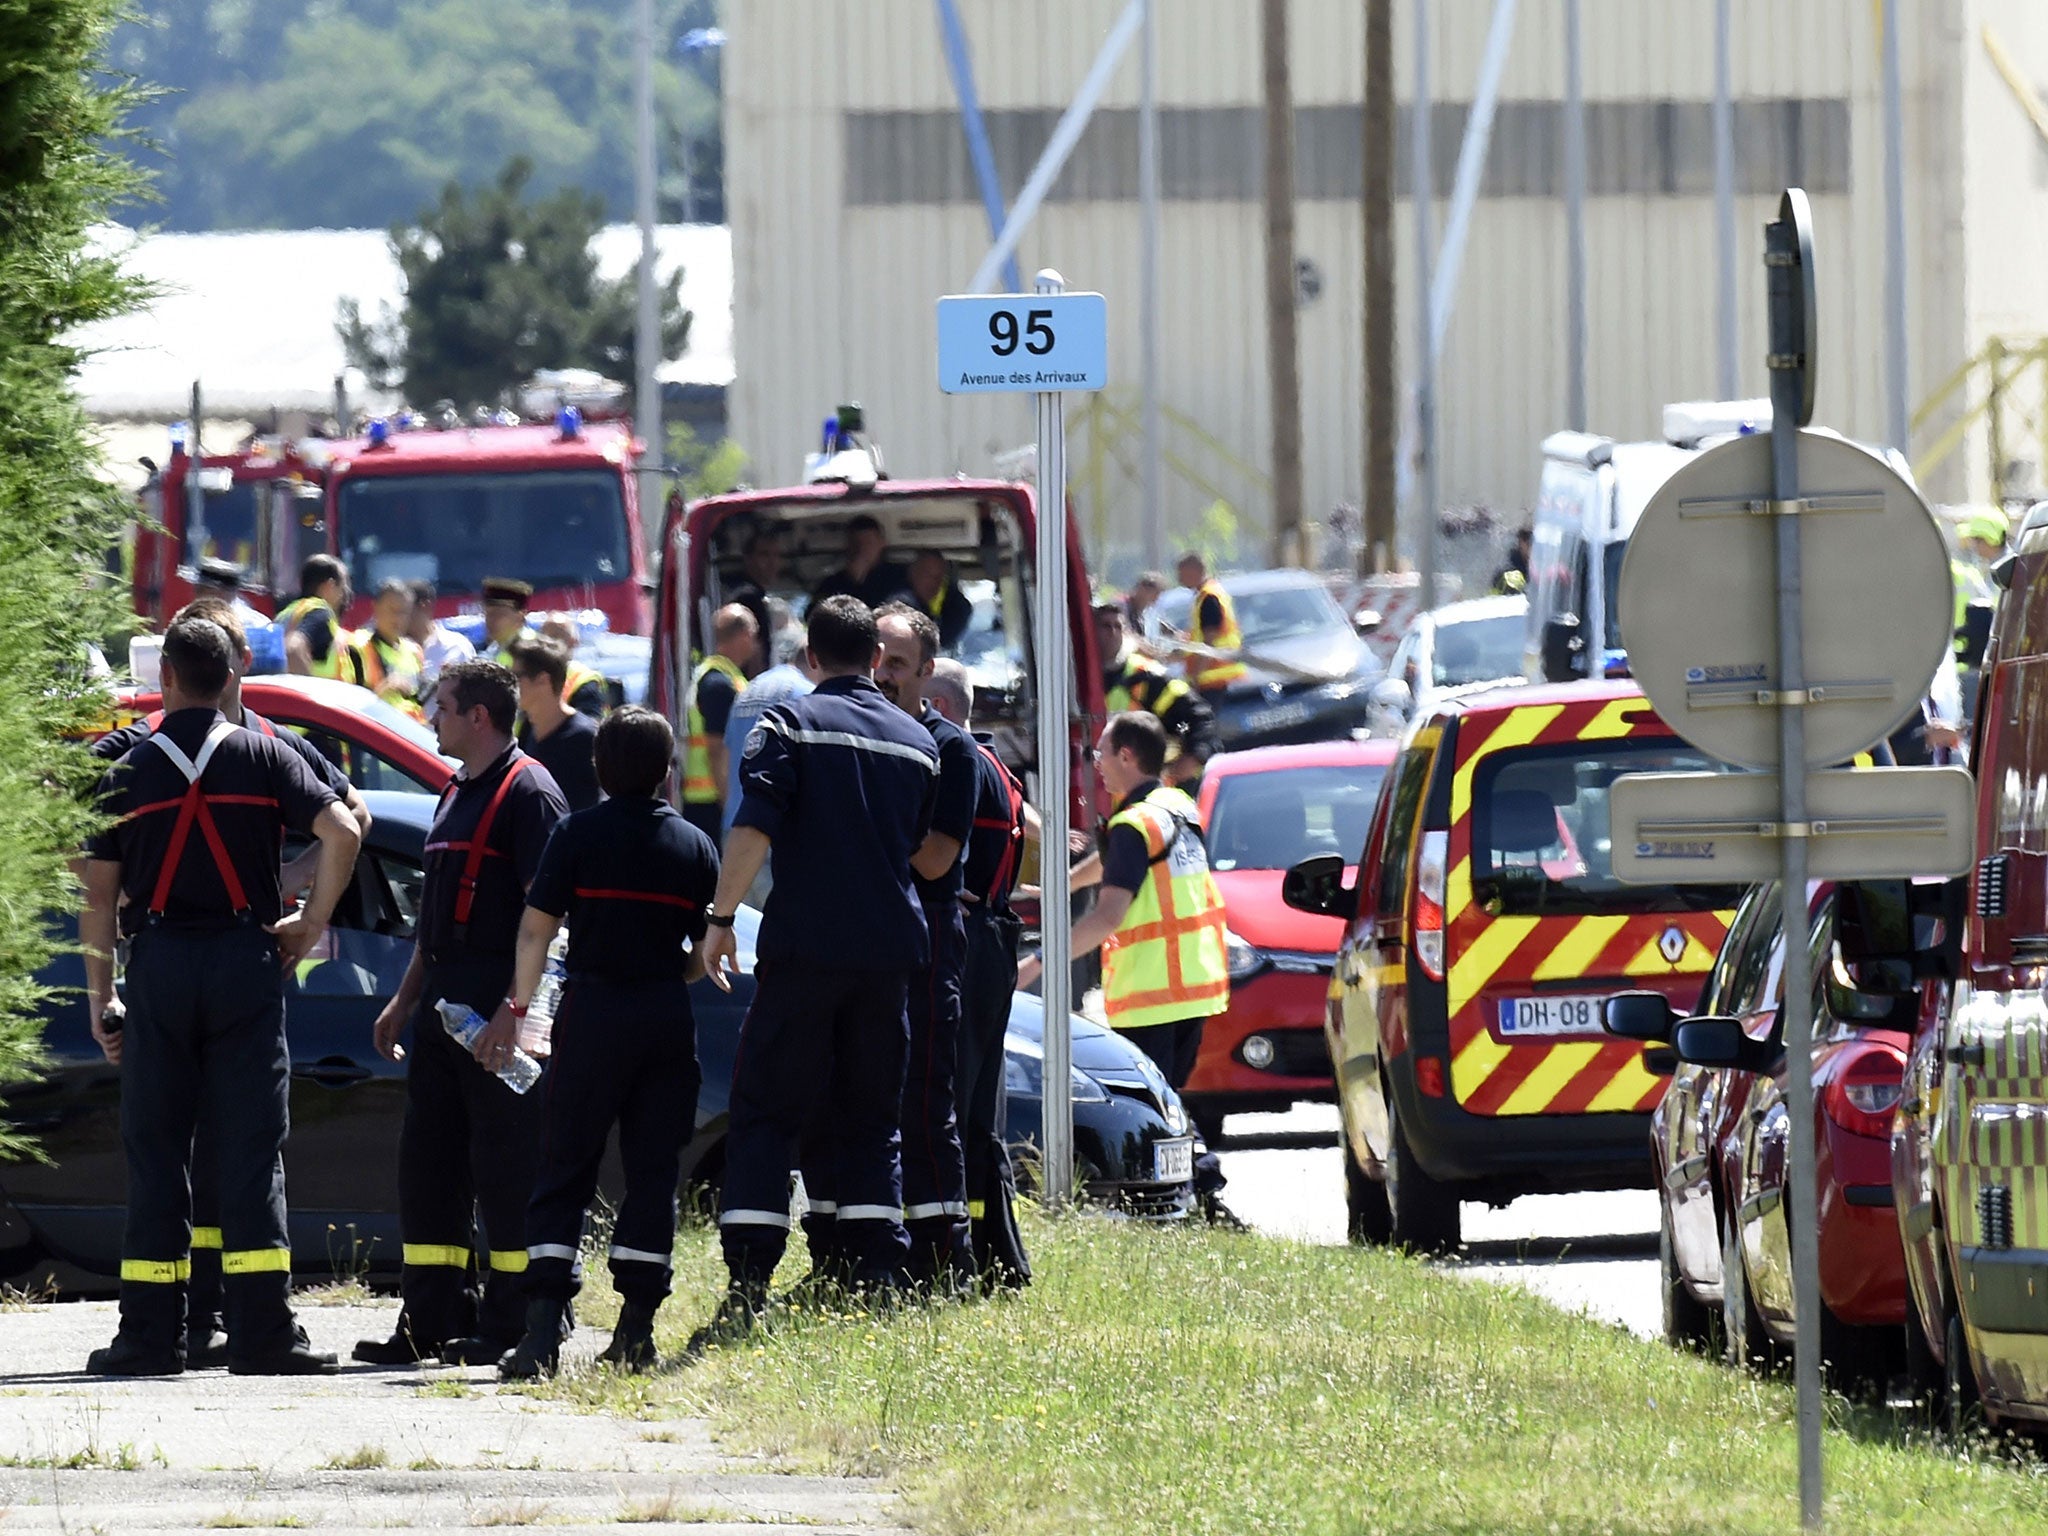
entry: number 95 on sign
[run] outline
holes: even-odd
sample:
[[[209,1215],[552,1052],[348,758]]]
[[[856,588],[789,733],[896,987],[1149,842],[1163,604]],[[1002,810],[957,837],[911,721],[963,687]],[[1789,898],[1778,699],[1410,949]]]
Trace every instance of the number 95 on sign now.
[[[938,383],[947,393],[1097,391],[1107,384],[1106,304],[1100,293],[944,297],[938,301]]]

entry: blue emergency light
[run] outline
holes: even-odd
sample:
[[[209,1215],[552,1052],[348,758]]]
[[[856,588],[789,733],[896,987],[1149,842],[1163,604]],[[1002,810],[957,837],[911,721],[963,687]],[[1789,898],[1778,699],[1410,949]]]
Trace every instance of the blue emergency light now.
[[[557,411],[556,422],[561,439],[567,441],[581,437],[582,423],[582,415],[577,406],[566,404]]]
[[[382,448],[388,446],[391,428],[388,420],[383,417],[376,417],[368,423],[367,434],[369,448]]]

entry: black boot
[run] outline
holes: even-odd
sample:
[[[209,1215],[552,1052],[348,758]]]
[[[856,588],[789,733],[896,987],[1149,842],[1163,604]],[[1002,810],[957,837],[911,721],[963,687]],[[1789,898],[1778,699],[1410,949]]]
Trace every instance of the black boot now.
[[[252,1356],[229,1354],[227,1369],[231,1375],[264,1376],[295,1376],[332,1374],[337,1364],[335,1355],[313,1350],[303,1328],[294,1325],[289,1343],[283,1348]]]
[[[352,1358],[358,1362],[382,1366],[400,1366],[438,1360],[442,1341],[438,1339],[424,1339],[415,1334],[408,1318],[401,1314],[397,1328],[389,1338],[362,1340],[353,1347]]]
[[[129,1335],[118,1332],[111,1345],[90,1352],[85,1370],[92,1375],[133,1377],[148,1376],[171,1376],[181,1374],[185,1365],[174,1348],[167,1346],[149,1346]]]
[[[644,1373],[653,1369],[658,1358],[653,1336],[655,1307],[626,1301],[611,1340],[599,1359],[630,1373]]]
[[[499,1358],[498,1367],[501,1380],[524,1381],[553,1376],[558,1369],[560,1345],[565,1332],[566,1302],[560,1299],[536,1298],[529,1301],[526,1316],[526,1334],[519,1344]]]
[[[686,1360],[699,1358],[712,1348],[738,1343],[751,1334],[759,1324],[767,1308],[767,1285],[763,1282],[745,1281],[734,1279],[713,1318],[693,1333],[685,1348],[684,1355]]]
[[[188,1327],[185,1354],[186,1367],[193,1370],[223,1367],[228,1363],[228,1338],[216,1319],[202,1319]]]

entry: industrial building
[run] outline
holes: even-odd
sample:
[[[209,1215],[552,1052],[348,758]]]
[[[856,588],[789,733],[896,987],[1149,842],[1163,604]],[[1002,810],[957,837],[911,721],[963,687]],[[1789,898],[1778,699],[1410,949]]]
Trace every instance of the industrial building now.
[[[765,481],[792,476],[834,401],[858,398],[898,472],[985,471],[1032,436],[1029,397],[940,395],[934,378],[935,299],[964,289],[992,241],[932,0],[753,0],[729,8],[723,103],[735,280],[732,427]],[[1909,399],[1918,412],[1909,451],[1937,500],[1988,499],[1994,447],[2013,497],[2042,482],[2041,253],[2048,243],[2048,113],[2030,82],[2048,82],[2048,8],[2026,0],[1900,0]],[[1715,0],[1583,0],[1581,61],[1586,149],[1587,427],[1620,438],[1656,435],[1663,403],[1717,394],[1717,275],[1713,131]],[[1163,253],[1161,279],[1169,540],[1188,537],[1214,501],[1232,507],[1255,559],[1270,519],[1259,0],[1158,0]],[[1879,7],[1870,0],[1733,0],[1731,53],[1740,396],[1766,394],[1761,228],[1786,183],[1809,190],[1818,227],[1821,421],[1869,442],[1885,438],[1884,176]],[[1560,153],[1566,71],[1562,0],[1521,4],[1439,373],[1442,502],[1517,514],[1535,495],[1540,438],[1566,423],[1566,225]],[[1305,513],[1313,521],[1363,491],[1362,157],[1365,5],[1359,0],[1294,0],[1291,11]],[[1112,389],[1069,399],[1071,488],[1091,546],[1115,568],[1135,560],[1139,525],[1137,60],[1128,55],[1017,254],[1025,285],[1042,265],[1109,299]],[[957,0],[1003,197],[1014,199],[1126,0]],[[1434,216],[1443,219],[1495,0],[1435,0],[1430,37]],[[1414,377],[1414,206],[1405,143],[1397,152],[1400,374]],[[1396,0],[1394,61],[1403,140],[1413,98],[1414,4]],[[2006,352],[1996,408],[1987,410],[1986,349]]]

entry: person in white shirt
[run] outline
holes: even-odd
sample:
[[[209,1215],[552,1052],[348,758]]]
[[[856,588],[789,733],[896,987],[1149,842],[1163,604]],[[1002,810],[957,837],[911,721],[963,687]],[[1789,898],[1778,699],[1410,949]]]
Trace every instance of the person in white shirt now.
[[[420,687],[428,719],[436,713],[436,683],[442,671],[453,664],[475,658],[475,649],[466,637],[439,624],[434,615],[436,589],[431,582],[420,580],[410,583],[413,604],[408,633],[421,647],[426,659]]]

